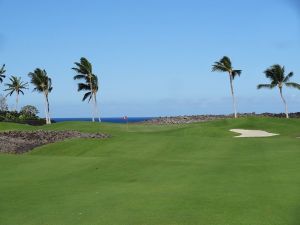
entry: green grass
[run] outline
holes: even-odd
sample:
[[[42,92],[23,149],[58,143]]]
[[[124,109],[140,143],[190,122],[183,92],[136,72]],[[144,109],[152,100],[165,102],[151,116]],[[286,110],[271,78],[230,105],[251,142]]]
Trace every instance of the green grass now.
[[[300,138],[300,120],[248,118],[246,119],[226,120],[186,125],[160,126],[148,125],[130,125],[127,131],[126,125],[103,123],[67,122],[38,128],[22,125],[0,123],[0,130],[26,130],[30,129],[77,130],[84,132],[102,132],[111,134],[112,138],[105,140],[80,139],[69,140],[40,147],[24,155],[14,155],[0,154],[0,225],[7,225],[197,225],[300,225]],[[232,138],[235,134],[228,131],[233,128],[260,129],[282,135],[268,138]]]

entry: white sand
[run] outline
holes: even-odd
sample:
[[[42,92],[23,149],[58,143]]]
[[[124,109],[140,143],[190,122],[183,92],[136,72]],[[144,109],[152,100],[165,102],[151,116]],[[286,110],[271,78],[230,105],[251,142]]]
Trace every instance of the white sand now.
[[[237,129],[232,129],[229,131],[233,132],[242,134],[238,136],[234,136],[237,137],[269,137],[279,135],[279,134],[270,133],[265,131],[259,130],[253,130]]]

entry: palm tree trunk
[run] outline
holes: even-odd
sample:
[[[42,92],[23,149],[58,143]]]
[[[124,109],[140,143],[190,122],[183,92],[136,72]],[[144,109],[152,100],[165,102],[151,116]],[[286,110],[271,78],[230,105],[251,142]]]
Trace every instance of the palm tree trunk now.
[[[92,122],[95,122],[95,98],[94,100],[92,99],[92,101],[94,104],[92,112]],[[93,95],[93,91],[92,78],[93,77],[89,76],[89,81],[90,89],[92,94],[92,98],[95,97]]]
[[[285,106],[285,110],[286,118],[289,118],[288,109],[286,101],[283,96],[282,91],[282,87],[278,88],[280,89],[280,95],[283,102]]]
[[[15,110],[18,111],[18,101],[19,95],[20,94],[16,93],[16,105]]]
[[[47,99],[47,95],[44,91],[44,98],[45,110],[45,114],[46,124],[49,124],[48,113],[48,109],[47,111],[48,107]]]
[[[234,116],[236,119],[237,117],[236,102],[234,93],[233,82],[233,78],[231,74],[229,74],[230,78],[231,93],[233,101]]]
[[[96,97],[95,93],[92,93],[93,101],[94,116],[97,117],[98,113],[97,106]]]
[[[99,108],[97,103],[96,92],[94,94],[94,102],[95,106],[96,114],[98,117],[98,122],[101,122],[100,113],[99,112]]]
[[[50,112],[50,108],[49,104],[48,93],[46,96],[47,108],[48,122],[48,124],[51,124]]]

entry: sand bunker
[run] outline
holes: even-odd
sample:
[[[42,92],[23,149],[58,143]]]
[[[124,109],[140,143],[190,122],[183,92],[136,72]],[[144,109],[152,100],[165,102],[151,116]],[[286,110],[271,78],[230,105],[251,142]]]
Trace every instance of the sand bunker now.
[[[265,131],[259,130],[253,130],[237,129],[232,129],[229,131],[233,132],[242,134],[238,136],[234,136],[237,137],[269,137],[278,135],[279,134],[270,133]]]

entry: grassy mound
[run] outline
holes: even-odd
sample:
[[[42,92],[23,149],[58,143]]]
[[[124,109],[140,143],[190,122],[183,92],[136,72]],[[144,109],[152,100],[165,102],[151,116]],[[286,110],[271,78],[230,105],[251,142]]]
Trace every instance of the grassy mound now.
[[[195,225],[225,224],[236,225],[299,225],[300,189],[300,138],[300,120],[290,120],[270,118],[244,118],[235,120],[230,119],[196,124],[174,125],[149,125],[133,124],[128,126],[120,124],[76,122],[59,123],[37,128],[25,125],[5,123],[0,123],[0,130],[32,130],[36,129],[59,130],[76,130],[82,132],[106,133],[111,134],[112,138],[100,140],[96,139],[72,139],[39,147],[31,152],[18,156],[14,155],[0,154],[0,224],[11,225],[21,224],[26,225],[99,225],[139,225],[143,224],[152,225]],[[243,139],[233,138],[234,134],[228,130],[237,128],[263,130],[281,135],[267,138],[255,138]]]

